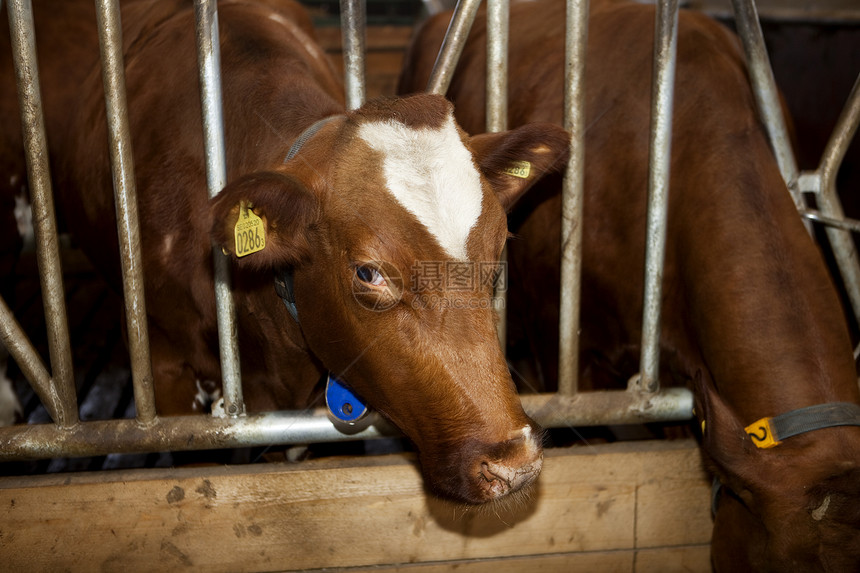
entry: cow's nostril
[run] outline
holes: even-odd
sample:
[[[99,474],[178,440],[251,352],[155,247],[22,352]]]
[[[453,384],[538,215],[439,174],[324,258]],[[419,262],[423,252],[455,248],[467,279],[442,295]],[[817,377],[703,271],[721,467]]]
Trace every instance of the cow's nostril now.
[[[488,482],[496,481],[497,480],[502,482],[506,489],[510,487],[510,480],[498,474],[501,473],[493,470],[488,462],[482,462],[480,474],[482,478]]]
[[[480,474],[483,479],[488,482],[492,481],[495,477],[489,470],[489,465],[485,462],[481,462],[481,469]]]
[[[516,491],[533,482],[540,473],[542,465],[542,456],[527,462],[521,463],[483,461],[479,467],[479,479],[485,492],[492,498],[497,498]]]

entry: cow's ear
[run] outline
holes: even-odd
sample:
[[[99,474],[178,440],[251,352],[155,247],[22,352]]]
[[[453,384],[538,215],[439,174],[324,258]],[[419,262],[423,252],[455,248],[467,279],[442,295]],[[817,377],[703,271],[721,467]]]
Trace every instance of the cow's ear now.
[[[696,390],[695,412],[701,426],[703,449],[707,452],[707,456],[715,465],[712,469],[724,484],[729,486],[738,494],[742,494],[749,484],[757,480],[757,475],[743,470],[751,466],[747,460],[758,458],[756,464],[764,463],[748,436],[743,423],[719,394],[709,378],[698,371],[694,379]]]
[[[216,244],[235,258],[240,266],[251,269],[264,270],[297,265],[309,258],[312,252],[309,237],[310,228],[317,219],[319,206],[317,198],[298,180],[285,174],[274,172],[258,172],[243,176],[227,185],[209,204],[211,220],[211,237]]]
[[[537,181],[546,174],[562,170],[569,159],[570,134],[560,127],[549,123],[531,123],[509,131],[472,136],[469,142],[482,172],[494,189],[503,207],[509,212],[522,195]]]

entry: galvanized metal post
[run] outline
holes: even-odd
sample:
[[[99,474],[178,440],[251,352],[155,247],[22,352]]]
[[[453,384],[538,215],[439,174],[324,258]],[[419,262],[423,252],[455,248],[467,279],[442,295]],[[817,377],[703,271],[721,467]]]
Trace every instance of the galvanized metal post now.
[[[449,86],[455,69],[480,5],[481,0],[458,0],[456,7],[432,71],[426,92],[445,96]]]
[[[754,0],[732,0],[738,33],[742,41],[751,82],[757,106],[766,128],[781,173],[799,211],[803,211],[805,204],[802,194],[798,187],[798,170],[785,122],[775,81],[766,48]],[[811,233],[811,226],[807,224],[807,228]]]
[[[665,254],[668,199],[670,180],[672,117],[677,46],[678,0],[661,0],[656,7],[653,74],[648,196],[644,304],[639,387],[649,392],[655,392],[659,387],[659,367],[662,285]]]
[[[34,230],[37,241],[36,251],[43,297],[53,383],[55,387],[56,402],[52,408],[54,421],[62,428],[71,427],[78,423],[77,401],[66,311],[53,199],[50,178],[48,152],[37,65],[32,5],[30,0],[12,0],[7,6],[23,134],[29,188],[31,195]]]
[[[486,131],[491,132],[500,132],[507,129],[508,96],[508,83],[507,79],[508,65],[509,7],[509,0],[487,0],[487,65],[486,88]]]
[[[487,61],[486,90],[486,132],[504,132],[508,127],[507,115],[508,93],[507,71],[508,67],[509,7],[509,0],[487,0]],[[506,347],[507,316],[506,311],[507,292],[504,288],[495,290],[493,303],[498,317],[497,333],[503,352]],[[503,272],[507,272],[507,249],[504,249],[500,258]]]
[[[819,209],[827,217],[844,220],[844,212],[836,188],[836,177],[846,152],[858,129],[860,122],[860,75],[858,77],[823,153],[817,172],[819,179],[817,201]],[[828,227],[826,231],[856,319],[860,322],[860,265],[855,245],[849,232],[835,228]]]
[[[226,163],[220,70],[220,48],[216,2],[212,0],[194,0],[199,73],[200,80],[207,182],[210,197],[216,196],[226,184]],[[218,330],[224,402],[224,412],[229,416],[240,416],[245,414],[242,391],[235,309],[231,291],[229,259],[215,247],[213,253]]]
[[[576,394],[578,389],[582,248],[582,229],[584,196],[586,111],[585,106],[585,77],[589,4],[588,0],[567,0],[566,35],[564,126],[571,134],[570,159],[565,172],[562,191],[560,313],[559,334],[559,369],[558,392],[566,397]]]
[[[0,296],[0,342],[7,350],[29,382],[51,418],[56,421],[62,417],[61,412],[64,405],[51,379],[50,374],[43,364],[38,352],[29,340],[4,299]]]
[[[347,109],[351,110],[360,107],[366,99],[365,81],[366,25],[366,5],[365,0],[340,0],[343,51],[344,61],[346,101]]]
[[[148,327],[146,311],[136,188],[134,178],[133,157],[126,98],[121,23],[118,0],[96,0],[96,13],[99,33],[110,151],[117,218],[128,335],[136,414],[138,421],[146,425],[151,423],[155,417],[154,387],[149,346]]]
[[[126,419],[85,422],[65,431],[52,424],[27,425],[26,432],[15,426],[0,428],[0,462],[18,459],[35,459],[62,456],[91,456],[122,452],[126,453],[171,450],[191,450],[268,445],[274,443],[308,443],[362,440],[379,437],[400,435],[399,431],[378,416],[368,420],[368,424],[351,433],[343,433],[331,423],[323,409],[288,412],[269,412],[229,418],[216,418],[194,415],[157,418],[151,427],[144,427],[135,421]],[[693,402],[692,392],[685,388],[668,388],[654,394],[635,393],[622,391],[584,392],[571,397],[558,394],[538,394],[522,396],[523,407],[527,414],[544,427],[568,427],[602,425],[608,423],[635,424],[659,421],[682,421],[689,420]]]

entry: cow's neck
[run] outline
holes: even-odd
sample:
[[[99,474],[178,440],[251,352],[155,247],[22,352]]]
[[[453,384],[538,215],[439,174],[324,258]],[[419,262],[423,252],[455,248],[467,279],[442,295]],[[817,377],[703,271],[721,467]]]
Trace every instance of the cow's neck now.
[[[698,334],[703,360],[721,393],[745,422],[751,423],[759,418],[817,404],[836,401],[857,402],[859,396],[849,340],[839,302],[828,288],[829,278],[812,242],[800,224],[792,225],[790,220],[770,234],[755,233],[755,225],[737,225],[736,236],[724,235],[726,239],[743,243],[744,247],[720,249],[715,243],[715,236],[697,228],[698,241],[709,241],[707,248],[697,250],[712,258],[707,266],[717,271],[706,277],[701,270],[695,275],[694,299],[689,302],[696,307],[693,323]]]

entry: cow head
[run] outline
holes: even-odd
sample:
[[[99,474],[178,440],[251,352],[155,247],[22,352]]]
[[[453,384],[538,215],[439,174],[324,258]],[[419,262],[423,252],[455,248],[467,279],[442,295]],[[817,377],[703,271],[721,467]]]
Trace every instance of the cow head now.
[[[758,449],[743,428],[755,420],[742,421],[711,384],[699,381],[701,392],[696,409],[703,422],[703,439],[706,456],[722,486],[715,491],[712,559],[716,571],[811,571],[830,572],[854,570],[860,561],[860,509],[856,502],[860,494],[860,428],[851,426],[825,428],[790,437],[772,449]]]
[[[532,482],[542,468],[541,431],[523,412],[497,338],[492,294],[500,256],[508,235],[505,212],[541,174],[564,165],[570,140],[565,131],[552,125],[532,125],[508,132],[469,137],[455,124],[451,105],[440,96],[418,95],[407,98],[378,100],[325,124],[290,160],[270,171],[250,174],[230,183],[212,203],[213,237],[228,252],[235,253],[234,230],[243,203],[259,216],[265,226],[266,248],[236,261],[240,266],[268,273],[284,267],[292,268],[298,320],[304,345],[314,357],[401,429],[416,445],[427,485],[436,494],[467,503],[482,503],[515,491]]]

